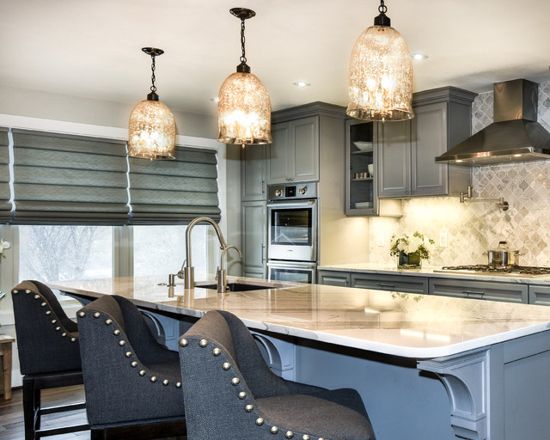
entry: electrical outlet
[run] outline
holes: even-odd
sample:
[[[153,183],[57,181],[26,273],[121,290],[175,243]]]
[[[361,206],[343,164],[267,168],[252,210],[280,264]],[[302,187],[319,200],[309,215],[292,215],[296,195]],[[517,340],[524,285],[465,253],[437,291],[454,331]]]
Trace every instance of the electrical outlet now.
[[[447,247],[448,245],[448,231],[446,230],[441,230],[439,236],[439,243],[436,243],[441,247]]]

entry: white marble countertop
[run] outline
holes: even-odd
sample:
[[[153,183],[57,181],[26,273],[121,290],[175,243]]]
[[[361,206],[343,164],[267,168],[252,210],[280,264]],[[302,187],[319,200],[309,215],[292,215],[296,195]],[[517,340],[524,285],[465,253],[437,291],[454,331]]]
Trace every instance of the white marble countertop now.
[[[396,265],[384,265],[373,263],[348,263],[350,264],[327,265],[322,265],[318,266],[318,270],[380,274],[414,276],[421,277],[459,279],[478,281],[489,281],[541,285],[550,285],[550,275],[503,274],[494,273],[476,272],[472,271],[468,273],[463,273],[466,271],[446,272],[438,272],[443,268],[440,266],[432,266],[424,265],[419,269],[411,269],[403,270],[397,269]]]
[[[278,283],[279,288],[219,294],[214,290],[199,288],[185,290],[181,284],[171,289],[158,283],[163,280],[151,278],[115,278],[111,279],[49,283],[52,287],[66,292],[94,298],[106,294],[118,294],[132,299],[138,304],[152,309],[197,317],[210,310],[226,310],[237,315],[251,328],[349,347],[403,357],[421,359],[441,357],[455,354],[544,331],[550,330],[550,307],[403,293],[398,293],[320,285]],[[265,281],[249,279],[237,279],[242,282],[270,284]]]

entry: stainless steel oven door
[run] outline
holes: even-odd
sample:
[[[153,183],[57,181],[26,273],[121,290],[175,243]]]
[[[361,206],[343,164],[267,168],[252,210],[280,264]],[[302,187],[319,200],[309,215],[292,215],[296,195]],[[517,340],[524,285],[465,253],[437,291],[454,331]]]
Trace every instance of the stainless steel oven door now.
[[[268,258],[271,259],[295,261],[317,261],[318,216],[317,200],[303,200],[301,201],[272,203],[268,204]]]
[[[271,281],[285,281],[312,284],[316,284],[316,263],[292,262],[270,261],[267,263],[268,269],[268,279]]]

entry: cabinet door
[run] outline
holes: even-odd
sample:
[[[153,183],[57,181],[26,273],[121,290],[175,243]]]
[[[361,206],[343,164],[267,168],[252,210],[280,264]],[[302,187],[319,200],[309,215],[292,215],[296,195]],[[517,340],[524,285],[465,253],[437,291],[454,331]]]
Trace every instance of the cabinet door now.
[[[403,121],[401,122],[390,122],[380,123],[378,127],[379,135],[378,143],[379,197],[398,197],[410,195],[411,189],[410,169],[411,161],[411,125],[410,121]]]
[[[444,195],[448,193],[448,164],[435,163],[435,158],[447,151],[447,102],[438,103],[420,106],[415,109],[415,117],[412,122],[413,131],[412,142],[412,195]]]
[[[266,200],[266,146],[262,145],[257,146],[248,146],[242,150],[241,161],[241,167],[242,201]]]
[[[382,275],[367,273],[351,274],[351,287],[378,290],[383,290],[401,292],[406,292],[424,294],[428,294],[428,278],[415,276],[391,275]]]
[[[265,278],[266,245],[267,227],[266,221],[267,219],[266,202],[243,202],[242,207],[242,235],[243,267],[243,273],[255,273]]]
[[[273,141],[269,148],[268,175],[268,182],[271,184],[282,183],[286,183],[288,180],[287,163],[289,162],[290,140],[290,123],[286,122],[272,125],[272,135]]]
[[[315,116],[292,121],[290,124],[290,142],[288,168],[288,175],[289,181],[315,181],[319,180],[319,118]]]
[[[346,272],[334,271],[318,271],[318,280],[319,284],[336,286],[343,287],[350,287],[350,273]]]
[[[440,279],[432,278],[430,281],[430,294],[467,298],[522,303],[528,303],[528,289],[526,285],[511,283],[458,280],[456,279]]]
[[[530,285],[529,288],[529,304],[533,304],[540,305],[550,306],[550,286],[546,286]]]

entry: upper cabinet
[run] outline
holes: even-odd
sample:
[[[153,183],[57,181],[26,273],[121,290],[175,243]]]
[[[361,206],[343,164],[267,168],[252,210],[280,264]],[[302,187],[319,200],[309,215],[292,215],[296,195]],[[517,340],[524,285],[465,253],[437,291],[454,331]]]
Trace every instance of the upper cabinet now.
[[[268,184],[274,184],[301,181],[319,181],[319,116],[311,116],[283,122],[273,123],[272,129],[273,142],[269,149],[268,172]]]
[[[266,190],[267,172],[267,146],[263,145],[248,146],[243,149],[241,153],[241,179],[242,191],[241,195],[243,201],[250,201],[265,200],[267,192]]]
[[[379,197],[394,198],[416,196],[454,195],[466,190],[470,182],[470,170],[467,168],[436,163],[435,158],[471,135],[471,105],[476,94],[468,91],[452,87],[447,87],[414,94],[413,102],[415,117],[411,121],[379,123],[380,140],[378,144],[379,150]]]

